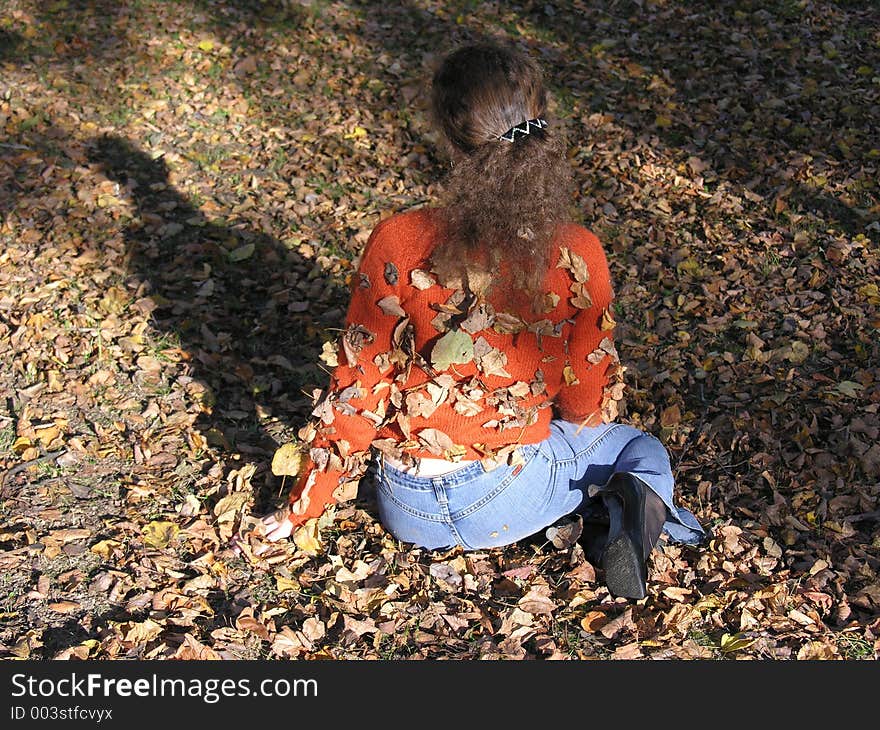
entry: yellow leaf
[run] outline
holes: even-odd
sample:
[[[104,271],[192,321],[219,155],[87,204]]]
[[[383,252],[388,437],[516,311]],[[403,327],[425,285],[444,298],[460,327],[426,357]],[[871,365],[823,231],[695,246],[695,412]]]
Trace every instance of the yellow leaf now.
[[[670,118],[664,115],[657,115],[655,119],[655,126],[662,128],[667,128],[671,126],[673,122]]]
[[[299,472],[302,461],[302,455],[298,446],[293,443],[286,443],[276,450],[272,459],[271,468],[274,475],[279,476],[285,475],[292,476],[296,476]]]
[[[880,305],[880,289],[876,283],[871,283],[862,286],[857,289],[857,292],[868,300],[870,304],[876,305]]]
[[[44,426],[35,427],[35,432],[36,438],[46,446],[50,444],[61,435],[61,430],[56,424],[48,424]]]
[[[30,439],[22,436],[20,436],[13,442],[12,446],[12,450],[16,455],[21,455],[33,445]]]
[[[296,529],[293,535],[293,540],[297,547],[304,553],[308,555],[314,556],[318,554],[322,548],[318,526],[318,521],[316,517],[308,520],[305,524]]]
[[[731,635],[726,633],[722,635],[720,642],[720,648],[722,652],[727,653],[738,651],[746,648],[752,645],[755,640],[745,637],[741,634],[737,634]]]
[[[353,131],[344,135],[344,139],[359,139],[367,136],[367,131],[364,127],[356,126]]]
[[[207,53],[214,49],[214,43],[210,40],[206,39],[199,42],[198,47],[201,50]]]
[[[109,539],[100,541],[91,547],[90,551],[98,555],[107,561],[115,549],[121,547],[122,543],[116,540]]]
[[[572,386],[578,384],[579,380],[575,374],[574,371],[570,365],[566,365],[563,370],[563,375],[567,386]]]
[[[143,528],[144,540],[146,545],[159,549],[167,547],[177,536],[179,529],[175,523],[166,521],[155,521],[150,523]]]
[[[298,591],[300,588],[300,584],[294,579],[281,576],[276,576],[276,585],[279,592],[289,591],[287,590]]]

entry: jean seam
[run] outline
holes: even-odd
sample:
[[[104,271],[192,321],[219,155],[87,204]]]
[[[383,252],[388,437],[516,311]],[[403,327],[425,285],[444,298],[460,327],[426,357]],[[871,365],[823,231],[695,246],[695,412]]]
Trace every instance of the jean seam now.
[[[386,484],[380,482],[377,486],[384,493],[386,497],[400,509],[410,515],[437,524],[448,524],[448,522],[442,515],[438,516],[418,511],[413,509],[396,498]]]
[[[467,507],[453,514],[451,519],[458,520],[470,516],[496,498],[512,484],[525,470],[535,457],[541,450],[537,449],[519,471],[513,471],[489,493]]]

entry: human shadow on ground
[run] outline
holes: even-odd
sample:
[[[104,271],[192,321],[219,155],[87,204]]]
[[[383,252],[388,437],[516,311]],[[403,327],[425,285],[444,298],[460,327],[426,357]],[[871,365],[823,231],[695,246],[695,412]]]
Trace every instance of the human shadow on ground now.
[[[90,160],[120,186],[119,196],[131,198],[137,212],[124,231],[132,287],[155,304],[153,327],[183,351],[191,376],[209,388],[201,400],[207,405],[195,424],[211,445],[265,465],[280,442],[305,423],[311,403],[303,388],[325,386],[326,375],[317,366],[322,334],[341,325],[348,294],[346,287],[326,274],[319,263],[304,256],[259,230],[211,220],[169,182],[169,167],[161,157],[154,159],[129,141],[113,135],[93,139],[88,145]]]

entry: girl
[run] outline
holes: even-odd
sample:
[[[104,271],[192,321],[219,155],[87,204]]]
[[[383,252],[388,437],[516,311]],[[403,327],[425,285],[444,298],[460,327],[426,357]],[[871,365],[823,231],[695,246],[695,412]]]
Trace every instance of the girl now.
[[[286,539],[293,529],[337,501],[351,498],[368,466],[374,466],[380,522],[399,540],[430,549],[489,549],[524,539],[571,513],[600,518],[601,533],[587,551],[602,569],[611,594],[639,599],[646,595],[647,560],[663,530],[676,542],[700,543],[705,533],[693,515],[676,504],[668,452],[656,438],[615,420],[624,389],[623,371],[613,340],[612,286],[605,254],[595,235],[569,220],[570,171],[563,148],[546,116],[547,95],[539,67],[525,53],[493,43],[462,47],[447,57],[433,78],[432,112],[452,160],[444,205],[394,215],[378,224],[366,245],[353,284],[344,334],[322,358],[335,368],[327,391],[316,401],[312,421],[299,431],[309,455],[286,509],[263,520],[268,540]]]

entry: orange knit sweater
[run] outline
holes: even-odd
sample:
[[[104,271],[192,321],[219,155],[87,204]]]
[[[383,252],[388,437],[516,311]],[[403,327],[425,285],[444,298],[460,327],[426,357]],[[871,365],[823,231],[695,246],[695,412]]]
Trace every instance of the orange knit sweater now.
[[[545,279],[546,311],[526,319],[498,309],[470,290],[442,287],[430,270],[429,257],[441,231],[436,209],[426,208],[392,216],[377,225],[364,249],[352,289],[344,331],[335,346],[326,345],[322,359],[334,368],[328,389],[317,394],[311,421],[298,432],[309,456],[290,495],[290,520],[297,525],[321,514],[331,503],[352,498],[372,453],[378,451],[404,461],[421,458],[502,460],[515,458],[515,446],[545,440],[553,413],[565,420],[593,425],[614,420],[623,391],[622,371],[613,342],[612,289],[606,257],[596,236],[577,224],[562,225],[555,236],[550,269]]]

